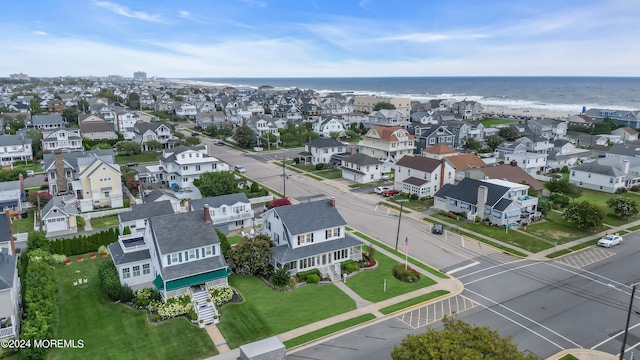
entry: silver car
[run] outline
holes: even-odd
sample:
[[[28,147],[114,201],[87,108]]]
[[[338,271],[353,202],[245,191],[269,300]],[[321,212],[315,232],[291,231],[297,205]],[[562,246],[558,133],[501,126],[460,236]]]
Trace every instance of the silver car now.
[[[597,243],[598,246],[606,247],[609,248],[616,245],[620,244],[623,242],[623,238],[621,236],[615,235],[606,235],[600,239]]]

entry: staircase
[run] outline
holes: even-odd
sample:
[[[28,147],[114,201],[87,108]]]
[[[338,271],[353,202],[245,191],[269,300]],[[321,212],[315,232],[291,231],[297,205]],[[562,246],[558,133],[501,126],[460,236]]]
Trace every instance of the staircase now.
[[[333,282],[340,281],[341,279],[341,273],[340,264],[338,263],[333,265],[327,265],[327,273],[332,283]]]
[[[209,324],[214,323],[214,315],[218,315],[217,311],[208,291],[206,290],[200,290],[196,292],[192,292],[191,298],[194,309],[198,315],[198,322],[199,324],[201,319],[205,325]],[[207,302],[207,299],[212,300]]]

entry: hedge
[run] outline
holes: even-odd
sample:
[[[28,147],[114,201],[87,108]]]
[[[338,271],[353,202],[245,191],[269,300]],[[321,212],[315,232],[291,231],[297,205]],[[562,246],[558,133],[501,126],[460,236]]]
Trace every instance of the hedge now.
[[[54,240],[51,241],[51,252],[57,254],[63,254],[67,256],[77,255],[92,252],[96,252],[101,245],[106,246],[117,241],[119,233],[119,229],[110,229],[86,236],[82,235],[71,238],[67,238]]]
[[[306,282],[308,276],[314,274],[318,276],[318,278],[320,277],[320,273],[319,269],[315,268],[307,271],[299,272],[297,274],[298,279],[302,282]]]

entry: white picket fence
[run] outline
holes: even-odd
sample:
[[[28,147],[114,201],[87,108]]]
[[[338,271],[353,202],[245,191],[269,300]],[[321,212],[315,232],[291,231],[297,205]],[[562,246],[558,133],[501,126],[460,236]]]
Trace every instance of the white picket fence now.
[[[266,196],[253,198],[250,198],[249,201],[252,204],[260,203],[264,203],[269,202],[273,200],[273,196],[271,195]]]
[[[131,209],[129,208],[116,208],[118,209],[113,209],[97,211],[78,214],[80,215],[87,220],[98,218],[106,217],[107,216],[116,215],[120,213],[125,212],[131,211]]]

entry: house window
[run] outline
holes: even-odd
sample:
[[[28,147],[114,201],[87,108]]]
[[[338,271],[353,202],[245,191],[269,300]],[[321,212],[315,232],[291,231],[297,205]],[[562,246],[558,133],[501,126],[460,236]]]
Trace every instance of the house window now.
[[[142,267],[143,275],[151,274],[150,273],[150,265],[148,264],[144,264]]]
[[[325,231],[326,239],[337,237],[341,236],[340,235],[340,227],[336,227],[338,228],[328,229]]]
[[[575,176],[575,171],[572,171],[572,175],[570,176]]]
[[[109,191],[105,191],[104,194],[104,198],[108,198],[110,197],[110,193]]]
[[[138,264],[137,266],[133,266],[133,276],[135,277],[140,276],[140,267]]]
[[[183,166],[182,170],[183,169],[185,171],[189,170],[188,169],[188,166]]]
[[[591,174],[588,174],[588,178],[591,178]]]
[[[200,165],[196,165],[196,167],[195,165],[196,171],[200,171],[201,170],[201,166]]]
[[[189,260],[197,258],[196,257],[196,251],[194,250],[189,250],[188,253],[189,256]]]
[[[213,246],[209,246],[205,248],[205,256],[211,256],[212,254],[212,250]]]
[[[168,263],[174,263],[178,262],[178,254],[176,253],[172,254],[171,255],[171,261]]]
[[[271,223],[268,221],[266,221],[266,226],[268,230],[271,230]]]
[[[436,140],[435,138],[430,138],[429,140],[429,144],[435,144]]]
[[[298,235],[298,245],[300,245],[306,243],[313,243],[313,233],[308,233],[306,234]]]
[[[129,268],[123,268],[122,271],[122,275],[123,279],[127,279],[131,277],[130,270]]]

